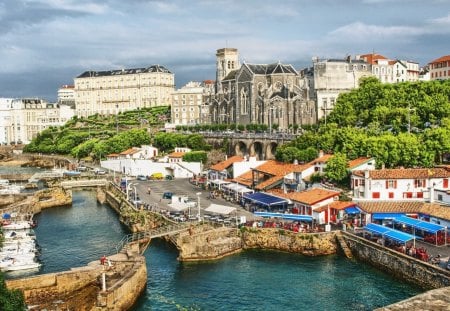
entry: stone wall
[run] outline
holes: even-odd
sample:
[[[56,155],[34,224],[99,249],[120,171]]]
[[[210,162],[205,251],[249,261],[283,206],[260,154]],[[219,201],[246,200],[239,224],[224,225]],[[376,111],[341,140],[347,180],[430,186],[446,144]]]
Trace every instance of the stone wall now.
[[[214,228],[207,225],[192,228],[188,231],[177,236],[170,240],[175,244],[179,251],[179,261],[186,261],[217,259],[240,251],[244,249],[256,248],[277,250],[295,253],[299,253],[310,256],[315,256],[333,254],[337,252],[337,247],[335,233],[331,232],[327,233],[321,233],[303,234],[277,229],[264,229],[248,228],[244,227],[240,229],[223,227],[219,228]]]
[[[218,259],[231,254],[238,252],[242,250],[242,242],[237,229],[235,229],[224,227],[215,229],[207,225],[205,226],[193,227],[187,232],[180,234],[173,240],[179,251],[179,255],[178,259],[181,261],[186,261],[207,260]]]
[[[270,249],[296,253],[300,253],[304,255],[312,256],[327,255],[337,253],[337,246],[335,232],[313,233],[296,233],[282,229],[268,228],[262,229],[246,228],[242,232],[243,248],[255,248]]]
[[[418,285],[424,288],[438,288],[450,286],[450,271],[445,270],[425,262],[384,247],[358,236],[352,234],[348,232],[342,232],[343,237],[355,257],[397,277]]]
[[[147,272],[145,258],[136,252],[131,254],[121,253],[107,257],[113,262],[111,267],[101,266],[98,261],[89,263],[87,267],[75,268],[70,271],[48,274],[21,279],[7,280],[6,284],[8,288],[21,290],[24,294],[26,304],[34,306],[40,310],[110,310],[128,310],[133,306],[146,287],[147,279]],[[105,273],[106,291],[102,290],[102,273]]]

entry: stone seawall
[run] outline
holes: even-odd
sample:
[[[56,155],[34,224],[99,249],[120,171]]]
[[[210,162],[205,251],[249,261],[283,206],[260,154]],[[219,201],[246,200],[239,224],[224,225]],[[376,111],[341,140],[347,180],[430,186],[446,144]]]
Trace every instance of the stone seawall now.
[[[348,232],[342,232],[343,237],[354,256],[363,261],[367,262],[383,271],[385,271],[397,277],[418,285],[427,289],[438,288],[450,286],[450,271],[445,270],[414,258],[386,248],[361,237],[354,235]]]
[[[303,234],[277,229],[257,229],[244,227],[240,229],[223,227],[217,228],[207,225],[197,227],[193,227],[189,231],[179,235],[171,239],[179,251],[179,261],[212,260],[218,259],[245,249],[257,248],[275,250],[302,254],[309,256],[316,256],[333,254],[337,252],[336,232]]]
[[[53,273],[21,279],[7,280],[6,284],[8,288],[21,290],[24,294],[26,303],[33,310],[93,310],[97,311],[104,310],[113,311],[129,310],[137,300],[146,287],[147,279],[146,259],[135,251],[128,251],[107,257],[113,262],[111,267],[102,265],[98,262],[91,262],[86,266],[59,273]],[[105,274],[105,289],[103,289],[102,274]]]
[[[256,248],[277,250],[295,253],[298,253],[309,256],[316,256],[333,254],[337,252],[336,233],[334,232],[310,233],[296,233],[280,229],[275,229],[271,228],[263,229],[246,228],[242,232],[243,248]]]

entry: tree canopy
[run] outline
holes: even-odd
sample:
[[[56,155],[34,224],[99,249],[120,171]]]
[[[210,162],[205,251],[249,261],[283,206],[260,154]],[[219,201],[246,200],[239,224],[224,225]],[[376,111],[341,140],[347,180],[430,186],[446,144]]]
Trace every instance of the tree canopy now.
[[[311,148],[332,153],[342,153],[349,159],[369,156],[375,158],[378,166],[383,164],[387,167],[429,167],[442,163],[443,155],[450,151],[450,80],[423,82],[409,82],[393,84],[383,84],[374,78],[366,78],[361,81],[360,87],[338,97],[335,108],[327,117],[326,124],[323,119],[318,126],[306,131],[294,141],[278,149],[276,156],[278,160],[291,160],[293,154],[297,154],[293,147],[299,151]]]

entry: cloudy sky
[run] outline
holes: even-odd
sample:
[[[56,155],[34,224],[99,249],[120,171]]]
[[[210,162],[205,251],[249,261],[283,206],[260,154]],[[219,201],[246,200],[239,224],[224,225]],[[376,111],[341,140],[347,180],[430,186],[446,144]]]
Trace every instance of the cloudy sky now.
[[[376,52],[389,58],[411,60],[423,65],[441,56],[450,54],[450,0],[225,0],[1,0],[0,8],[0,97],[41,97],[51,101],[55,100],[58,87],[64,84],[73,84],[73,78],[87,70],[103,70],[144,67],[154,64],[164,65],[175,74],[176,86],[180,87],[190,80],[215,79],[215,50],[225,47],[239,48],[241,61],[252,63],[267,63],[278,62],[289,63],[300,69],[311,65],[311,57],[316,56],[323,58],[343,58],[347,55],[352,55]]]

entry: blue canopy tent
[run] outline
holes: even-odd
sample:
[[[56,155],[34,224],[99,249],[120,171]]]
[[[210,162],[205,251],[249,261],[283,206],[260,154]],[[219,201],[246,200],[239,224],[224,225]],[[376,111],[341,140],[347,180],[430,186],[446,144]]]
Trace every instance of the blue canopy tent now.
[[[273,218],[278,218],[292,220],[303,221],[307,221],[311,222],[313,221],[313,217],[309,215],[289,214],[278,213],[262,212],[255,212],[254,215],[262,217]]]
[[[372,223],[368,223],[363,229],[370,232],[381,235],[383,238],[387,238],[398,242],[404,244],[409,241],[414,240],[415,243],[416,236],[398,230],[392,229],[388,227]]]
[[[360,214],[361,212],[361,210],[356,206],[353,206],[345,208],[345,213],[348,214]]]
[[[398,223],[406,225],[412,228],[415,236],[415,231],[418,229],[435,235],[435,245],[437,245],[438,240],[437,235],[439,231],[444,231],[445,239],[445,243],[446,245],[447,235],[446,227],[421,220],[405,216],[400,216],[402,217],[397,217],[393,219],[394,223]]]
[[[3,219],[10,219],[11,217],[12,216],[8,213],[4,213],[3,215]]]
[[[269,209],[274,206],[279,206],[286,207],[288,203],[288,200],[275,196],[260,192],[255,192],[257,193],[247,193],[243,195],[243,199],[249,201],[250,201],[256,204],[264,206],[268,209]]]
[[[406,215],[403,213],[373,213],[372,216],[372,220],[385,220],[387,219],[392,220],[392,219],[400,217]]]

